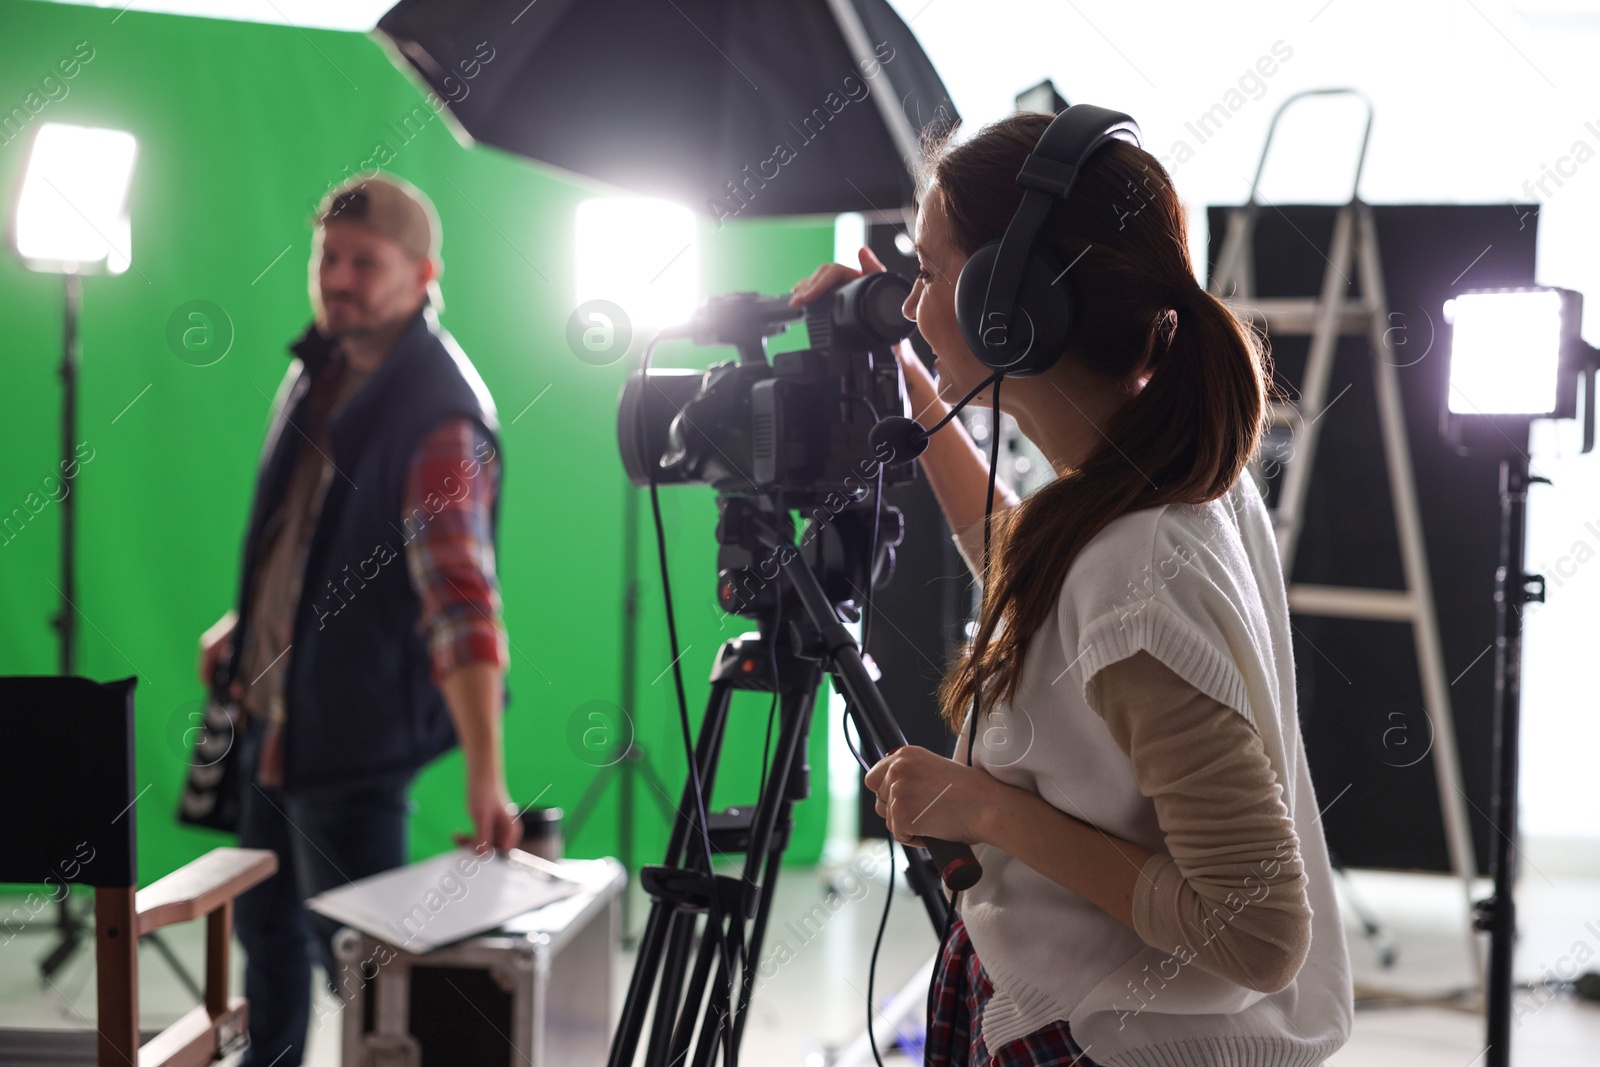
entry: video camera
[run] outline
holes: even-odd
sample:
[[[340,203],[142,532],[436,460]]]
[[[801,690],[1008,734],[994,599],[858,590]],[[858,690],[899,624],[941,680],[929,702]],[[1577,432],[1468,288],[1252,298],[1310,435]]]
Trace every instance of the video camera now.
[[[724,496],[781,495],[786,508],[804,508],[827,504],[832,511],[862,498],[881,473],[885,487],[912,479],[910,465],[888,465],[891,457],[868,443],[871,430],[882,418],[903,414],[905,404],[893,345],[908,336],[914,325],[900,312],[912,284],[895,274],[880,272],[863,275],[802,308],[789,307],[788,299],[743,292],[714,297],[695,312],[686,326],[665,329],[657,339],[686,338],[702,345],[731,345],[741,357],[701,371],[652,368],[627,380],[619,402],[618,439],[626,474],[637,485],[659,484],[707,484]],[[765,338],[787,331],[790,321],[804,317],[811,347],[766,357]]]

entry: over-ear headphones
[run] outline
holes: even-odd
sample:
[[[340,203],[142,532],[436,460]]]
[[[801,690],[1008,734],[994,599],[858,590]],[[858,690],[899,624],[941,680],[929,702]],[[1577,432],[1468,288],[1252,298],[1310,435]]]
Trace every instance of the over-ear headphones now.
[[[1073,329],[1077,312],[1066,270],[1050,250],[1035,245],[1050,206],[1067,198],[1085,161],[1105,142],[1116,137],[1140,147],[1141,131],[1131,116],[1090,104],[1076,104],[1056,115],[1015,178],[1025,193],[1002,238],[984,245],[971,255],[958,277],[955,295],[956,316],[969,349],[984,365],[1013,377],[1025,377],[1044,372],[1059,359]]]

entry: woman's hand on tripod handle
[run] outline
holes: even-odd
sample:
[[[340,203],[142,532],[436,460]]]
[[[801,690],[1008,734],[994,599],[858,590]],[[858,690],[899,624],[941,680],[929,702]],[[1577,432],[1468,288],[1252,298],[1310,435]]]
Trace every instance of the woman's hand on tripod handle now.
[[[904,746],[892,750],[867,773],[864,784],[877,795],[875,809],[886,821],[894,839],[904,845],[925,847],[924,836],[972,845],[988,841],[988,822],[1004,791],[1013,789],[978,767],[971,767],[916,746]]]
[[[864,783],[877,794],[876,811],[885,818],[896,842],[922,848],[926,836],[972,845],[985,844],[993,846],[1060,885],[1087,899],[1136,932],[1132,915],[1132,896],[1146,864],[1157,852],[1071,816],[1035,792],[999,781],[981,767],[970,767],[919,747],[905,746],[892,750],[867,773]]]

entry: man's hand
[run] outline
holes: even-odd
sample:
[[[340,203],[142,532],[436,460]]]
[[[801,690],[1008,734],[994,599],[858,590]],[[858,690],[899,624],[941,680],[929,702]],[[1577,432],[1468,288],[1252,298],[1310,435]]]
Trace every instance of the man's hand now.
[[[233,638],[237,629],[237,614],[231,610],[202,634],[199,643],[198,672],[201,682],[208,689],[212,686],[217,663],[231,656]],[[233,696],[239,696],[240,686],[236,681],[233,686]]]
[[[444,679],[441,687],[458,733],[465,759],[467,782],[467,808],[474,830],[473,845],[501,849],[515,848],[521,839],[521,827],[505,786],[501,733],[502,669],[484,662],[470,662],[459,665]]]
[[[469,777],[467,792],[467,806],[474,830],[474,837],[470,843],[481,852],[486,846],[502,851],[517,847],[522,839],[522,827],[516,806],[510,802],[503,780],[496,776]]]
[[[983,844],[988,836],[987,826],[1009,787],[980,768],[968,766],[919,747],[904,746],[891,751],[867,773],[864,784],[878,795],[874,810],[885,819],[894,838],[902,844],[922,847],[924,835],[964,844]]]

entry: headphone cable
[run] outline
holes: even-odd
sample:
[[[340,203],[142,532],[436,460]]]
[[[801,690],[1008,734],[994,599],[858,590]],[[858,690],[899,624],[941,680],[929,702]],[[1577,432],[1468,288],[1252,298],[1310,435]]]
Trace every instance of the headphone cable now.
[[[1004,372],[998,372],[990,379],[993,385],[991,407],[989,471],[984,522],[983,583],[984,594],[987,595],[991,561],[991,530],[997,469],[1001,414],[999,403],[1001,382]],[[938,986],[940,970],[955,921],[957,892],[950,900],[942,930],[927,995],[927,1022],[932,1023],[934,1006],[934,993]],[[973,750],[975,746],[977,720],[980,708],[981,678],[975,676],[972,709],[969,715],[966,766],[973,767]],[[931,1036],[931,1026],[925,1031],[924,1046],[926,1056],[926,1042]],[[982,613],[980,597],[979,620],[980,626]]]
[[[983,582],[984,590],[980,598],[979,621],[980,629],[982,622],[982,600],[987,598],[991,564],[991,532],[996,480],[1001,417],[999,404],[1001,381],[1005,372],[997,372],[992,378],[993,386],[991,408],[989,471],[984,522]],[[969,726],[966,762],[970,768],[973,764],[973,752],[975,745],[977,722],[980,710],[981,676],[975,674],[972,710],[969,716]]]

